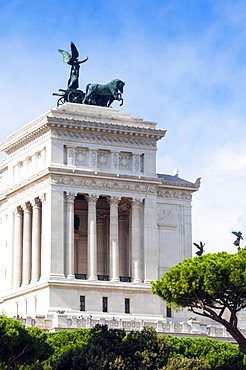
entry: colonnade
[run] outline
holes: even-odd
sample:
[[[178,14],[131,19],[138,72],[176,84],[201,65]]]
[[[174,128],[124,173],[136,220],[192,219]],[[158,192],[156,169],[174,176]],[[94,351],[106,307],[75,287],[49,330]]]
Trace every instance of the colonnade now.
[[[14,235],[13,262],[12,285],[16,287],[38,281],[41,276],[41,267],[42,263],[41,258],[42,230],[42,204],[45,200],[45,196],[39,196],[16,207],[14,215]],[[122,232],[122,226],[126,220],[119,211],[119,204],[122,197],[114,196],[107,196],[107,200],[109,205],[109,227],[108,240],[109,244],[108,263],[108,269],[110,280],[116,282],[120,280],[120,271],[125,271],[129,270],[126,265],[126,237]],[[86,194],[84,196],[88,204],[88,208],[87,215],[88,219],[87,238],[87,278],[92,281],[98,279],[98,253],[97,228],[102,228],[106,226],[102,223],[98,223],[97,202],[99,198],[99,194]],[[64,228],[60,234],[64,236],[64,254],[63,258],[64,274],[67,279],[74,279],[75,273],[75,253],[74,204],[77,194],[72,192],[65,192],[64,223]],[[133,282],[138,283],[142,281],[141,241],[140,212],[142,199],[132,198],[128,200],[131,205],[131,218],[129,237],[129,242],[131,246],[131,259],[130,263],[131,269],[130,275]],[[119,251],[120,241],[123,247]],[[46,262],[49,262],[46,255]]]
[[[44,202],[44,197],[37,197],[32,200],[26,202],[22,205],[16,208],[14,214],[14,238],[13,261],[13,279],[12,283],[14,287],[17,287],[28,284],[32,281],[34,282],[39,280],[41,273],[41,232],[42,224],[41,220],[42,208],[42,199]]]
[[[108,200],[110,212],[109,217],[109,273],[111,281],[119,282],[119,258],[120,254],[119,247],[119,218],[118,207],[121,197],[115,196],[111,196],[106,198]],[[86,194],[85,197],[88,203],[88,217],[87,244],[87,252],[88,262],[87,260],[88,271],[87,275],[89,280],[97,280],[97,212],[96,205],[100,195],[94,194]],[[130,232],[132,250],[131,257],[132,274],[131,275],[133,282],[138,283],[142,281],[141,276],[141,246],[140,213],[141,199],[132,198],[130,201],[132,210],[131,219],[131,234]],[[73,225],[74,219],[74,201],[76,197],[77,193],[66,192],[66,203],[67,201],[65,222],[66,226],[65,257],[65,275],[69,278],[74,278],[74,229]]]

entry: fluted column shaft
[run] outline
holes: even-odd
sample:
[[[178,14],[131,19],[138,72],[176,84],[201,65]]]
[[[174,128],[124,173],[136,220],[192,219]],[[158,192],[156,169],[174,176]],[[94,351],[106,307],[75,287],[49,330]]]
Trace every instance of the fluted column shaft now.
[[[23,276],[22,280],[25,285],[30,283],[31,277],[31,267],[32,245],[32,211],[31,204],[28,202],[23,205],[24,214],[23,227]]]
[[[41,273],[41,203],[39,199],[40,198],[35,198],[32,202],[33,209],[32,230],[32,281],[34,282],[39,280]]]
[[[133,198],[131,203],[132,205],[132,272],[133,282],[138,283],[142,282],[141,277],[141,250],[140,229],[140,207],[142,200],[142,199]]]
[[[23,213],[21,207],[17,207],[15,211],[15,233],[14,231],[15,236],[14,241],[15,241],[14,248],[14,264],[13,269],[14,277],[13,281],[14,283],[14,287],[19,287],[22,282],[22,267],[23,245]]]
[[[116,196],[112,196],[114,197],[109,197],[107,198],[110,205],[110,272],[111,280],[114,281],[119,281],[119,250],[118,229],[118,204],[121,198]]]
[[[76,196],[76,193],[68,192],[66,192],[66,224],[67,236],[65,252],[65,274],[69,279],[74,278],[74,200]]]
[[[96,226],[97,222],[96,215],[96,204],[99,197],[98,195],[94,194],[87,194],[89,195],[85,196],[88,203],[88,274],[89,280],[97,280],[97,233]]]
[[[129,267],[128,252],[127,239],[126,237],[127,229],[128,211],[124,210],[119,213],[119,265],[119,275],[126,276],[130,275],[129,274]]]
[[[106,275],[107,273],[105,267],[105,239],[104,235],[105,221],[105,216],[103,215],[97,214],[97,273],[99,274]]]

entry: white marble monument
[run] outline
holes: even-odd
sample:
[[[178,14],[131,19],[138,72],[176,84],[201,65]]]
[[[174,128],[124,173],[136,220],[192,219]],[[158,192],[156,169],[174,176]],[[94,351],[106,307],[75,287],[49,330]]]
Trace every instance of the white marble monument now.
[[[157,129],[155,123],[132,117],[115,109],[67,103],[44,114],[10,135],[0,148],[8,157],[1,165],[0,211],[1,215],[0,308],[11,317],[20,315],[27,326],[35,325],[50,331],[92,326],[97,322],[108,323],[110,327],[123,327],[127,329],[140,329],[145,323],[154,326],[160,332],[177,332],[177,324],[183,333],[194,330],[197,334],[197,325],[182,323],[188,318],[186,310],[176,313],[166,309],[164,302],[151,293],[150,281],[160,278],[169,268],[185,258],[191,257],[192,244],[191,227],[191,207],[192,193],[198,190],[200,185],[199,179],[194,183],[182,179],[177,175],[156,174],[156,161],[157,141],[165,136],[165,130]]]

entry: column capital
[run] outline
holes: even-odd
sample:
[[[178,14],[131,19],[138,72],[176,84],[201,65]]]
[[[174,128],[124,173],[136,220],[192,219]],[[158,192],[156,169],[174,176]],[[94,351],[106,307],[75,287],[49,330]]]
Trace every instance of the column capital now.
[[[107,200],[111,206],[113,204],[118,205],[119,201],[120,203],[121,197],[115,196],[109,196],[111,197],[107,197]]]
[[[133,198],[132,197],[131,202],[132,207],[139,207],[141,204],[143,200],[143,198]]]
[[[24,203],[23,202],[22,206],[21,206],[24,212],[31,213],[32,209],[31,204],[29,201]]]
[[[16,216],[23,216],[23,210],[21,206],[17,206],[14,211],[14,212]]]
[[[35,198],[31,201],[30,202],[33,207],[40,208],[41,206],[41,202],[39,198],[40,197],[37,197]]]
[[[85,194],[85,199],[86,199],[88,203],[96,203],[99,197],[99,195],[97,194],[87,194],[86,196]]]
[[[46,193],[44,193],[39,197],[41,202],[44,203],[46,200]]]
[[[77,195],[77,193],[73,192],[65,192],[65,196],[67,201],[69,201],[74,202],[75,198]]]

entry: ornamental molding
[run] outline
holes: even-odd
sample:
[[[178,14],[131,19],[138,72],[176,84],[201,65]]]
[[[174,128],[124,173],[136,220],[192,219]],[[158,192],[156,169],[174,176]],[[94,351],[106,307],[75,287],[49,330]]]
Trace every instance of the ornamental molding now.
[[[66,112],[71,115],[69,118],[62,115],[58,115],[56,111],[54,117],[47,116],[47,124],[53,127],[75,129],[82,129],[94,131],[99,131],[111,133],[121,134],[125,134],[156,137],[154,139],[158,140],[165,136],[166,130],[159,129],[155,129],[156,123],[151,122],[141,121],[141,124],[127,124],[125,120],[119,117],[118,122],[110,122],[102,121],[98,115],[94,113],[90,119],[87,115],[86,119],[81,119],[77,119],[71,116],[72,112],[70,113]]]
[[[174,199],[190,200],[192,199],[192,195],[190,193],[186,192],[176,191],[172,191],[158,190],[157,193],[157,197],[161,198]]]
[[[72,178],[56,177],[52,177],[52,184],[55,185],[72,186],[76,187],[94,189],[119,191],[139,193],[150,193],[155,194],[156,192],[156,187],[154,186],[127,184],[115,182],[100,181],[92,180],[77,179],[70,177]]]
[[[52,132],[52,137],[69,139],[82,140],[86,142],[93,142],[107,144],[125,145],[130,146],[145,147],[152,149],[156,149],[156,140],[151,138],[146,139],[132,138],[134,137],[129,138],[127,133],[126,137],[121,136],[113,134],[111,135],[104,133],[86,133],[78,131],[74,131],[56,130],[52,129],[51,134]]]

